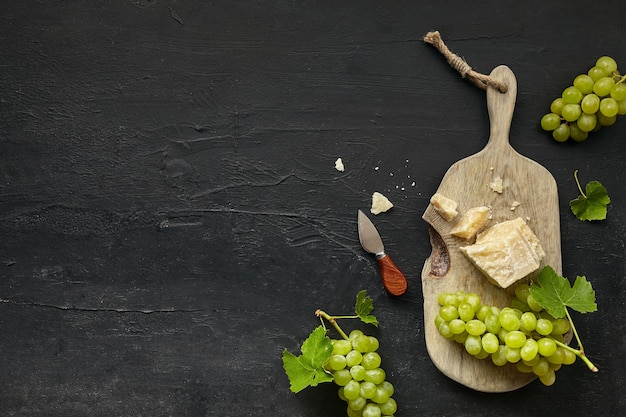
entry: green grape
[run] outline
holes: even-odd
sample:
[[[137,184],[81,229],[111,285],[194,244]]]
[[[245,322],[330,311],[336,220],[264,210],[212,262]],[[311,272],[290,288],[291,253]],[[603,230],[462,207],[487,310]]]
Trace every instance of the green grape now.
[[[336,371],[337,370],[344,369],[346,366],[346,357],[342,355],[333,354],[328,360],[328,367],[332,370]]]
[[[346,355],[352,350],[352,346],[350,340],[341,339],[339,340],[334,340],[332,341],[333,345],[333,354],[342,355]]]
[[[553,339],[548,337],[544,337],[537,341],[539,354],[545,357],[551,356],[556,352],[557,346]]]
[[[547,319],[541,318],[537,321],[537,323],[535,331],[539,334],[543,336],[549,335],[552,333],[553,329],[553,325],[551,321]]]
[[[589,114],[583,113],[577,121],[576,124],[579,129],[584,132],[591,132],[595,127],[597,122],[597,118],[595,114]],[[571,125],[570,128],[571,130]],[[571,136],[571,131],[570,134]]]
[[[565,365],[569,365],[573,364],[576,360],[576,354],[571,351],[567,349],[564,349],[564,357],[563,364]]]
[[[446,321],[451,321],[451,320],[459,318],[459,313],[458,308],[452,305],[444,305],[440,307],[439,311],[439,315]]]
[[[370,340],[368,336],[363,334],[355,336],[352,340],[352,345],[353,349],[358,351],[362,353],[367,352],[369,351],[370,347]]]
[[[530,307],[525,303],[520,300],[516,297],[511,300],[511,302],[510,306],[516,310],[523,313],[530,310]],[[520,313],[520,317],[521,319],[521,315]]]
[[[599,67],[606,71],[609,74],[614,72],[617,71],[617,65],[616,61],[612,58],[608,56],[603,56],[599,58],[598,58],[595,65],[597,67]]]
[[[568,332],[570,328],[570,324],[567,320],[563,318],[558,318],[560,319],[555,319],[552,324],[553,324],[553,330],[552,334],[564,334]]]
[[[389,396],[392,396],[394,394],[395,390],[395,388],[392,383],[388,381],[385,381],[380,384],[379,383],[379,388],[381,388],[385,390],[389,393]]]
[[[588,72],[589,77],[595,82],[600,79],[609,75],[609,72],[605,70],[605,69],[598,66],[593,66]]]
[[[353,400],[357,398],[360,394],[360,383],[354,379],[350,381],[343,387],[343,394],[347,400]]]
[[[528,360],[523,360],[523,362],[527,365],[532,367],[533,366],[539,362],[539,361],[542,357],[538,354],[532,359]]]
[[[626,115],[626,99],[625,99],[618,102],[618,115]]]
[[[350,368],[350,372],[352,377],[355,381],[363,381],[366,375],[366,369],[361,365],[357,365]]]
[[[394,414],[397,410],[397,405],[396,401],[392,398],[389,399],[389,400],[379,406],[382,413],[386,416],[390,416]]]
[[[588,137],[588,132],[584,131],[579,128],[578,123],[574,123],[569,126],[570,128],[570,136],[573,140],[577,142],[581,142],[587,139]]]
[[[376,384],[373,383],[368,381],[365,381],[360,384],[360,396],[366,399],[370,399],[371,398],[376,394],[376,390],[377,390]]]
[[[538,353],[538,344],[533,338],[528,338],[525,343],[520,349],[520,355],[522,360],[527,362],[532,360],[537,357]]]
[[[497,351],[499,347],[499,342],[498,338],[495,334],[491,333],[486,333],[482,336],[481,340],[481,344],[483,349],[484,350],[490,354],[497,352]]]
[[[554,99],[551,104],[550,107],[550,111],[560,116],[563,107],[566,103],[564,101],[561,97],[557,97],[559,98]]]
[[[503,366],[508,363],[508,361],[505,354],[505,346],[503,345],[499,345],[498,350],[491,355],[492,362],[497,366]]]
[[[468,334],[478,336],[482,335],[486,331],[486,327],[485,323],[477,319],[473,319],[467,322],[465,327]]]
[[[480,296],[474,293],[468,293],[466,297],[466,302],[470,304],[473,308],[474,312],[477,312],[481,306],[481,301]]]
[[[389,399],[391,394],[385,389],[379,385],[377,388],[376,394],[372,397],[372,401],[378,404],[384,403]]]
[[[351,368],[355,366],[360,364],[362,360],[362,353],[356,350],[351,350],[346,356],[346,366],[347,366]]]
[[[348,405],[347,410],[347,416],[350,417],[362,417],[362,410],[352,410]]]
[[[567,104],[563,107],[562,112],[562,117],[568,122],[572,122],[576,121],[581,114],[582,112],[580,104]]]
[[[612,117],[618,114],[619,110],[619,106],[617,102],[612,98],[608,97],[602,99],[600,103],[600,111],[604,116],[608,117]]]
[[[545,115],[544,115],[541,120],[541,126],[543,130],[548,131],[552,131],[556,129],[560,124],[561,123],[561,119],[559,115],[555,113],[549,113]]]
[[[536,364],[532,366],[533,371],[537,376],[541,376],[546,374],[550,371],[549,362],[544,358],[540,358],[540,359]]]
[[[507,361],[511,363],[515,363],[521,360],[521,355],[520,348],[514,348],[507,346],[505,346],[505,357]]]
[[[362,413],[362,417],[381,417],[382,413],[381,406],[383,405],[379,405],[372,403],[368,403],[363,409]]]
[[[352,381],[352,376],[349,370],[347,369],[341,369],[339,370],[338,370],[333,373],[334,381],[338,386],[345,386],[351,379]]]
[[[582,99],[583,97],[583,93],[577,88],[573,86],[570,86],[565,89],[562,93],[562,97],[565,103],[568,104],[575,104],[579,103]]]
[[[364,354],[362,359],[361,364],[366,370],[369,370],[374,369],[380,367],[381,363],[381,359],[380,355],[376,352],[368,352]]]
[[[503,328],[508,331],[518,330],[520,327],[520,321],[516,314],[512,311],[504,311],[500,313],[500,323]]]
[[[345,396],[344,392],[344,388],[345,387],[341,386],[338,391],[338,395],[340,399],[347,402],[348,401],[349,401]]]
[[[465,301],[463,301],[463,302],[459,304],[458,309],[459,314],[459,318],[464,321],[467,322],[473,319],[474,315],[474,309],[472,305]]]
[[[379,346],[379,342],[377,338],[373,336],[368,336],[370,343],[369,351],[373,351],[371,352],[378,350]]]
[[[480,336],[476,335],[468,335],[464,343],[465,348],[468,353],[474,356],[479,354],[481,352],[482,348],[482,344]]]
[[[364,380],[368,382],[371,382],[377,385],[381,383],[385,380],[386,376],[386,375],[385,371],[381,368],[376,368],[374,369],[366,370],[366,374]]]
[[[446,305],[445,299],[448,294],[447,292],[443,292],[439,293],[437,298],[438,302],[439,305],[442,306]]]
[[[362,331],[358,329],[355,329],[351,331],[349,335],[349,338],[351,341],[358,336],[365,334]]]
[[[438,330],[440,334],[446,338],[450,339],[454,337],[454,332],[453,334],[450,328],[449,323],[450,322],[443,322],[438,326]]]
[[[486,331],[490,333],[497,334],[501,330],[501,326],[499,316],[499,314],[491,314],[486,317],[485,321]]]
[[[544,385],[549,386],[553,385],[556,379],[555,371],[551,370],[547,370],[549,371],[544,374],[539,376],[540,381],[544,384]]]
[[[349,409],[356,411],[362,410],[365,406],[367,404],[367,400],[363,397],[359,395],[356,399],[350,400],[348,401],[348,405]]]
[[[528,365],[522,361],[518,361],[515,365],[517,370],[523,373],[532,373],[532,367]]]
[[[525,283],[521,283],[523,284],[518,284],[514,289],[515,295],[518,299],[524,303],[527,303],[527,298],[530,293],[530,286]]]
[[[532,310],[536,312],[541,312],[543,309],[539,303],[538,304],[532,295],[530,293],[527,299],[527,303]]]
[[[618,83],[611,89],[610,93],[610,97],[619,102],[620,101],[626,99],[626,84]]]
[[[538,321],[534,313],[532,312],[525,312],[520,319],[520,328],[524,331],[528,332],[532,332],[536,328],[537,322]]]
[[[465,326],[466,326],[464,321],[460,319],[454,319],[449,322],[450,331],[457,336],[465,331]]]
[[[593,92],[600,97],[605,97],[610,95],[610,92],[615,85],[615,81],[610,77],[606,76],[608,77],[603,77],[596,81],[593,88]]]
[[[513,348],[521,348],[525,343],[527,339],[526,335],[522,332],[518,330],[514,330],[507,333],[505,337],[505,343],[508,347]]]
[[[595,94],[591,93],[586,95],[581,102],[581,109],[584,113],[589,114],[594,114],[598,111],[600,103],[600,98]]]
[[[573,82],[573,85],[584,94],[588,94],[593,91],[594,81],[589,75],[585,74],[581,74],[576,77]]]
[[[489,306],[485,305],[481,305],[476,312],[476,319],[480,320],[480,321],[484,322],[487,316],[492,314],[491,313],[491,309]]]
[[[554,364],[563,364],[565,357],[564,349],[561,347],[557,347],[554,354],[546,357],[546,359],[549,363]]]
[[[616,121],[617,119],[617,115],[610,117],[605,116],[601,113],[599,111],[596,115],[597,119],[597,123],[596,128],[609,126],[613,125]]]
[[[466,339],[468,335],[466,331],[463,331],[462,333],[454,335],[453,339],[457,342],[463,344],[464,344]]]

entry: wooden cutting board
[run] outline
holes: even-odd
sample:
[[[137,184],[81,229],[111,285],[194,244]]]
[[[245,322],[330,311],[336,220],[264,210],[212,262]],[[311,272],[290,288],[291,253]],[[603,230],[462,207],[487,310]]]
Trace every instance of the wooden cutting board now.
[[[479,152],[457,162],[448,169],[437,191],[459,203],[459,216],[468,209],[477,206],[488,206],[492,208],[492,217],[485,227],[521,216],[538,237],[546,253],[541,266],[550,265],[560,274],[562,266],[558,198],[556,180],[543,166],[519,154],[509,144],[509,133],[516,99],[517,85],[513,72],[507,66],[498,66],[489,75],[507,84],[507,93],[502,93],[493,88],[487,88],[487,104],[490,121],[490,136],[487,145]],[[430,224],[432,252],[425,262],[422,272],[422,282],[424,301],[425,338],[428,352],[435,366],[450,378],[470,388],[485,392],[506,392],[520,388],[536,378],[533,374],[525,374],[517,371],[514,365],[508,364],[503,367],[495,366],[490,359],[479,360],[466,353],[462,344],[448,340],[440,335],[434,323],[439,308],[437,297],[439,293],[460,290],[477,293],[481,296],[483,303],[500,307],[506,306],[513,295],[515,284],[505,290],[490,284],[459,250],[459,246],[468,245],[467,241],[449,234],[454,221],[445,221],[429,204],[422,218]],[[494,191],[489,185],[497,176],[502,179],[503,189],[501,194]]]

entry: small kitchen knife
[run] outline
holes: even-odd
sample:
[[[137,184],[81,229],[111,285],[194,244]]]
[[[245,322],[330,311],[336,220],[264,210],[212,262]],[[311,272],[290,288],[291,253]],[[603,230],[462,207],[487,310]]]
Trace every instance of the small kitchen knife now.
[[[358,210],[358,227],[359,239],[362,246],[366,251],[376,255],[381,274],[382,282],[384,287],[390,295],[398,296],[404,294],[407,289],[407,280],[404,274],[398,268],[384,250],[384,246],[381,238],[375,226],[362,210]]]

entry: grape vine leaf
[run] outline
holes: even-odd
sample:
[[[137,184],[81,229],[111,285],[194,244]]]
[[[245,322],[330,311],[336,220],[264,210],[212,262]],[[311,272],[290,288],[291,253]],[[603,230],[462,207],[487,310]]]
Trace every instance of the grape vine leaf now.
[[[283,367],[290,381],[290,390],[295,393],[299,392],[309,386],[316,386],[320,383],[332,381],[334,377],[326,372],[323,367],[324,363],[328,360],[332,353],[333,348],[330,339],[326,334],[326,329],[322,326],[318,326],[301,345],[301,356],[296,356],[286,349],[283,352],[282,358],[283,362]]]
[[[379,322],[375,316],[370,314],[373,309],[373,301],[371,297],[367,296],[366,290],[362,290],[356,295],[355,312],[361,321],[367,324],[371,324],[377,327]]]
[[[539,273],[537,277],[537,284],[532,284],[530,290],[533,297],[553,318],[563,318],[566,314],[566,307],[569,307],[576,311],[583,313],[593,312],[597,311],[597,305],[595,301],[595,292],[585,276],[577,276],[573,286],[572,287],[567,279],[557,274],[552,267],[546,265]]]
[[[606,219],[607,211],[607,206],[611,201],[605,188],[599,181],[590,181],[585,188],[585,193],[581,193],[576,199],[570,201],[569,205],[572,212],[579,220],[584,221],[602,220]]]

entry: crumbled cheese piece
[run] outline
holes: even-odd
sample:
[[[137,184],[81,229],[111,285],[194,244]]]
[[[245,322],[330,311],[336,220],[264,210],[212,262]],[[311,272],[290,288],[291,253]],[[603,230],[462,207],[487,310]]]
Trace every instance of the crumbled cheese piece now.
[[[490,188],[495,192],[501,194],[503,191],[503,181],[501,177],[497,175],[489,185]]]
[[[389,200],[389,199],[382,194],[378,192],[374,192],[372,195],[372,202],[370,212],[375,215],[385,212],[391,209],[393,205]]]
[[[455,218],[458,214],[457,210],[458,204],[455,200],[450,199],[439,193],[436,193],[431,197],[430,202],[433,206],[433,207],[445,220],[449,221]]]
[[[472,239],[485,224],[487,222],[489,214],[489,208],[484,206],[470,208],[466,213],[465,212],[450,231],[450,234],[456,236],[466,239]]]
[[[337,171],[344,172],[345,168],[343,163],[342,158],[338,158],[335,162],[335,168]]]
[[[511,207],[510,209],[511,211],[515,211],[517,207],[519,207],[521,203],[518,201],[513,201],[512,205],[511,203]]]
[[[460,247],[461,252],[495,285],[506,288],[539,268],[540,262],[545,255],[544,251],[537,237],[521,217],[513,220],[505,221],[495,225],[483,232],[478,234],[476,241],[473,245]]]

